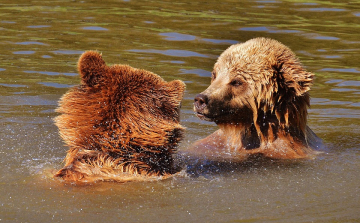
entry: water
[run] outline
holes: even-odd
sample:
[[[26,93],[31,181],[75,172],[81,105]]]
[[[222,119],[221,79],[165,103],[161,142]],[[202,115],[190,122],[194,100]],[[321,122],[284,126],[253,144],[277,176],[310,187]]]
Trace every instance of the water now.
[[[350,222],[360,222],[360,147],[359,143],[360,117],[360,2],[330,1],[231,1],[118,1],[46,1],[2,0],[0,4],[0,171],[0,222],[101,222]],[[210,165],[200,170],[190,171],[186,174],[159,182],[101,183],[85,186],[63,185],[51,179],[50,170],[61,169],[66,150],[51,119],[57,115],[54,110],[61,95],[70,87],[79,83],[76,67],[78,56],[86,50],[99,50],[108,64],[123,63],[155,72],[168,80],[181,79],[188,85],[182,108],[182,124],[187,127],[187,136],[180,146],[180,151],[184,151],[194,141],[204,137],[218,128],[212,123],[200,121],[192,112],[193,97],[210,84],[210,73],[217,57],[230,45],[260,36],[277,39],[292,49],[308,69],[316,74],[309,114],[309,126],[325,141],[328,151],[314,160],[295,162],[262,162],[256,161],[225,166]]]

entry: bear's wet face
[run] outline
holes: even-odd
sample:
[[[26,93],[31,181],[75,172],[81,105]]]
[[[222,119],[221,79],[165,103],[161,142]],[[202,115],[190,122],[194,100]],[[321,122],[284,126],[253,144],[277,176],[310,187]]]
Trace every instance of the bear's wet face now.
[[[312,82],[313,74],[305,70],[290,49],[276,41],[262,38],[257,38],[241,44],[236,44],[231,46],[221,54],[214,66],[211,81],[211,85],[204,91],[195,97],[194,110],[199,118],[218,123],[245,123],[254,122],[256,127],[263,117],[258,117],[259,114],[265,113],[277,118],[280,123],[286,126],[292,121],[304,131],[305,126],[300,123],[306,123],[306,112],[309,102],[309,96],[307,92],[310,88]],[[305,120],[298,120],[297,118],[299,111]],[[257,130],[260,130],[258,125]]]
[[[194,147],[203,153],[207,153],[209,149],[220,154],[226,151],[236,151],[235,154],[246,155],[259,153],[272,158],[304,158],[313,154],[309,147],[315,140],[315,144],[320,141],[307,125],[307,110],[310,104],[309,90],[314,76],[311,72],[307,72],[295,55],[289,48],[275,40],[264,38],[256,38],[243,43],[232,45],[220,55],[213,69],[210,86],[194,98],[194,110],[197,116],[201,119],[214,122],[221,128],[204,139],[194,143]]]
[[[199,118],[204,120],[216,122],[217,124],[222,123],[245,123],[252,120],[252,114],[248,100],[252,98],[253,86],[244,79],[242,72],[235,70],[227,70],[229,69],[217,70],[216,67],[212,73],[211,85],[203,92],[197,95],[194,100],[194,110]]]

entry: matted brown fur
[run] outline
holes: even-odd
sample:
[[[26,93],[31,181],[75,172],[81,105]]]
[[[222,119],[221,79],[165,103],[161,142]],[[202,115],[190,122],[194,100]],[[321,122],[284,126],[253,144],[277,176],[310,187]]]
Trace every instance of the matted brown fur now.
[[[61,136],[69,148],[65,161],[65,166],[54,175],[67,181],[88,182],[99,180],[125,181],[132,180],[145,180],[163,178],[175,173],[172,155],[175,151],[178,143],[182,137],[183,128],[179,123],[179,110],[185,87],[184,82],[177,80],[167,82],[157,75],[146,70],[136,69],[126,65],[119,65],[107,66],[99,53],[92,51],[88,51],[81,56],[78,63],[78,68],[82,83],[68,91],[60,100],[57,111],[62,114],[55,118],[55,123],[58,127]]]
[[[193,150],[202,154],[209,154],[214,157],[226,154],[242,159],[251,154],[262,154],[267,157],[282,159],[307,158],[312,157],[316,153],[313,149],[321,140],[313,133],[307,125],[307,110],[310,104],[309,90],[313,80],[314,74],[305,70],[305,69],[295,55],[289,48],[275,40],[264,38],[256,38],[243,43],[231,46],[221,54],[214,66],[212,74],[211,85],[203,92],[195,97],[194,109],[198,117],[202,119],[215,122],[221,129],[204,139],[200,140],[194,144]]]

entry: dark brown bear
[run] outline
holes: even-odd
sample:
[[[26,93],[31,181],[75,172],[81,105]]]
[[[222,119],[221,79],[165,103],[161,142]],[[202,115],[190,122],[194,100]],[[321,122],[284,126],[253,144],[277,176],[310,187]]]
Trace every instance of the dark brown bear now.
[[[310,103],[309,91],[313,80],[314,74],[305,70],[305,69],[292,51],[284,45],[274,40],[265,38],[256,38],[240,44],[233,45],[221,54],[214,66],[212,74],[211,85],[195,98],[194,109],[199,118],[214,122],[221,128],[208,137],[195,143],[192,150],[199,154],[206,154],[210,157],[221,159],[227,157],[241,160],[252,154],[261,154],[267,157],[282,159],[311,158],[317,153],[313,150],[322,142],[307,125],[307,110]]]
[[[157,75],[146,70],[136,69],[126,65],[119,65],[107,66],[99,53],[88,51],[81,56],[78,63],[78,68],[81,79],[81,84],[71,89],[60,99],[59,106],[57,110],[61,115],[55,118],[55,123],[59,128],[61,137],[70,148],[65,159],[65,166],[54,175],[67,181],[82,182],[91,182],[99,180],[110,181],[146,180],[163,178],[175,173],[172,155],[175,151],[178,143],[182,137],[183,128],[179,123],[179,110],[185,87],[184,83],[178,80],[167,82]]]

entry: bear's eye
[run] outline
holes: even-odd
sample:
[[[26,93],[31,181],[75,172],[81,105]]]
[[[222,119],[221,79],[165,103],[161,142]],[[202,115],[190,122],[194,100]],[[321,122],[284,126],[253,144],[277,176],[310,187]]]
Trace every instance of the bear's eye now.
[[[230,85],[235,86],[235,87],[238,86],[242,85],[242,82],[239,80],[234,80],[230,82]]]
[[[213,80],[216,79],[216,73],[213,71],[211,76]]]

